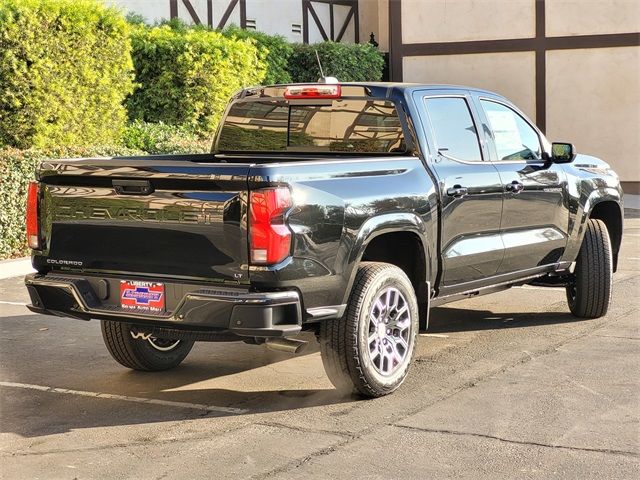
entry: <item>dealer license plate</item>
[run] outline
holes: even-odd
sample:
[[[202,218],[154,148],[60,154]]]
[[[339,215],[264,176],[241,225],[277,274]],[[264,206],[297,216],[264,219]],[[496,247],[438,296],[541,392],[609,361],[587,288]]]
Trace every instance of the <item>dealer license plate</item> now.
[[[150,312],[165,312],[165,293],[164,284],[160,283],[120,280],[120,303],[122,308],[135,311]]]

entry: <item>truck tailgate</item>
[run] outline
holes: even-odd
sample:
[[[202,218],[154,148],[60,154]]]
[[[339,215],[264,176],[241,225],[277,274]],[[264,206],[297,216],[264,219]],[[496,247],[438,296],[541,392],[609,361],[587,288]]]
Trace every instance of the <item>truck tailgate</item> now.
[[[37,268],[121,273],[139,276],[169,276],[239,283],[247,282],[247,256],[246,205],[248,164],[233,164],[185,161],[175,158],[134,157],[127,158],[50,161],[42,164],[39,172],[42,192],[40,212],[44,249],[35,253],[34,262]]]

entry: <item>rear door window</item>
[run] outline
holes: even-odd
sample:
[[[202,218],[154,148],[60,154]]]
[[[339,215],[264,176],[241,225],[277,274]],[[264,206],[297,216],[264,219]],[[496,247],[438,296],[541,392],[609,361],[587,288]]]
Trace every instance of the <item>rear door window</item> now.
[[[444,155],[461,161],[481,161],[482,157],[476,129],[469,107],[465,99],[460,97],[434,97],[425,99],[427,112],[430,120],[438,151]]]

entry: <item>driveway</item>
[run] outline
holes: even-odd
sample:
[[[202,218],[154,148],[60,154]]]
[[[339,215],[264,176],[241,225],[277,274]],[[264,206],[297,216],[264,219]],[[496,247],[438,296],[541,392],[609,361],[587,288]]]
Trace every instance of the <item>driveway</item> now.
[[[99,323],[33,315],[23,306],[28,300],[21,278],[0,279],[0,473],[2,478],[153,478],[333,478],[337,479],[518,478],[640,478],[640,219],[627,219],[620,266],[615,278],[612,308],[604,319],[581,321],[570,316],[562,289],[523,287],[434,309],[429,331],[420,335],[416,361],[404,386],[396,394],[376,400],[339,397],[326,378],[314,337],[304,355],[292,356],[241,343],[198,344],[180,368],[162,374],[127,371],[112,360],[102,343]]]

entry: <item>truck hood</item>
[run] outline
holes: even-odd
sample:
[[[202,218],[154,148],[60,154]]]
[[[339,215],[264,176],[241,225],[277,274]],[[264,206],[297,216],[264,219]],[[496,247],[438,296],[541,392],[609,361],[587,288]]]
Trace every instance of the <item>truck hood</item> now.
[[[617,178],[617,175],[608,163],[601,159],[593,156],[582,154],[578,154],[572,164],[573,168],[596,175],[603,175],[612,176]]]

